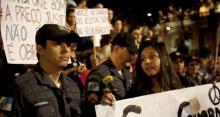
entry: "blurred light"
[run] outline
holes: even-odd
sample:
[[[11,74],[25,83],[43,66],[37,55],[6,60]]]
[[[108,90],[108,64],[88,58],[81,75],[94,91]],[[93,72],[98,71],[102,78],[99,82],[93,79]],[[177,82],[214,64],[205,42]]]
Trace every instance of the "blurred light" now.
[[[216,13],[220,13],[220,1],[217,5],[217,7],[215,11]]]
[[[151,13],[147,13],[147,16],[150,17],[153,15]]]
[[[171,27],[167,26],[169,27],[166,27],[166,30],[169,30],[167,31],[171,30]]]
[[[200,16],[208,16],[209,14],[210,8],[204,5],[203,5],[199,8],[199,12]]]

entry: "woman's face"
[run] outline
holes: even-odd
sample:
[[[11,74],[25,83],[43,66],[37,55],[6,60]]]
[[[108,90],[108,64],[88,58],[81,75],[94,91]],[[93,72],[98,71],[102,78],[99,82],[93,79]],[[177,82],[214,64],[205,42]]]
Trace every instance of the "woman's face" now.
[[[160,62],[161,62],[160,60],[159,53],[151,46],[147,47],[145,47],[142,52],[141,55],[141,66],[145,74],[150,77],[154,77],[154,76],[158,75],[158,74],[160,71]]]
[[[118,32],[121,32],[122,28],[122,21],[121,20],[117,20],[114,25],[114,29]]]
[[[67,23],[71,26],[75,26],[75,22],[76,24],[75,19],[75,13],[74,12],[70,12],[67,17]]]

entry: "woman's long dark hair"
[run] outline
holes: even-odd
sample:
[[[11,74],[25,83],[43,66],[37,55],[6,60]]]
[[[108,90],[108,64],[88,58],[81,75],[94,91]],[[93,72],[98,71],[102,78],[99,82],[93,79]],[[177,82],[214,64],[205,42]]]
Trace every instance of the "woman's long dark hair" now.
[[[174,68],[173,67],[171,60],[166,50],[165,44],[161,42],[159,44],[155,39],[149,40],[145,40],[143,38],[139,48],[138,55],[139,55],[136,64],[136,75],[137,77],[134,85],[134,89],[136,90],[137,95],[144,95],[149,93],[153,93],[152,88],[152,82],[150,77],[145,74],[141,66],[142,63],[141,58],[141,54],[144,49],[145,48],[151,46],[159,53],[160,63],[160,71],[158,75],[157,74],[158,78],[157,79],[160,84],[161,88],[165,91],[171,90],[174,89],[178,89],[182,87],[178,76]]]

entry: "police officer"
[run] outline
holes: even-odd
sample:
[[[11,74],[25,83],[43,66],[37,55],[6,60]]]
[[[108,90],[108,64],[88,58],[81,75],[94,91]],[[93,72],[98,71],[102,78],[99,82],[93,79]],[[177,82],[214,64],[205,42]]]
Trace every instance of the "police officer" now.
[[[177,73],[179,77],[179,79],[183,87],[188,87],[188,85],[189,85],[185,76],[186,74],[186,57],[181,53],[177,51],[173,52],[170,54],[170,56],[172,61],[174,65],[174,69],[175,68]]]
[[[188,84],[189,88],[190,87],[198,85],[201,85],[203,80],[203,79],[202,75],[201,75],[199,70],[201,62],[202,61],[198,58],[194,56],[189,56],[187,59],[187,63],[188,67],[187,72],[185,77],[186,77]]]
[[[132,35],[128,33],[120,33],[116,35],[116,36],[112,41],[111,52],[110,57],[96,68],[89,73],[87,83],[85,95],[86,96],[85,103],[85,110],[82,111],[84,117],[95,117],[95,112],[94,105],[96,104],[100,104],[100,103],[108,105],[113,105],[114,100],[126,99],[124,98],[128,97],[128,93],[131,89],[133,82],[133,78],[131,72],[130,72],[125,68],[126,63],[132,60],[134,54],[137,50],[137,48],[135,44],[135,41]],[[106,84],[105,80],[109,80]],[[109,77],[107,76],[110,76],[110,80],[108,79]]]
[[[64,27],[54,24],[45,24],[37,31],[36,36],[37,51],[38,63],[36,69],[33,70],[24,74],[20,77],[16,79],[14,87],[15,89],[15,100],[14,111],[16,117],[75,117],[79,117],[81,112],[80,105],[80,93],[79,89],[72,79],[66,76],[62,72],[63,68],[68,64],[70,56],[70,48],[69,46],[73,38],[69,37],[70,33],[64,29]]]

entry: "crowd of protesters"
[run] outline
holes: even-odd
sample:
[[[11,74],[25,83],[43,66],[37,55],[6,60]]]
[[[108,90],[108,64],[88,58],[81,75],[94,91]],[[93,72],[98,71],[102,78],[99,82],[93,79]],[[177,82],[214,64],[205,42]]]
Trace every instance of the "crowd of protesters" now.
[[[114,101],[149,94],[201,85],[220,81],[220,57],[215,57],[213,52],[207,48],[201,48],[198,55],[192,55],[187,46],[179,46],[175,52],[168,53],[165,43],[158,39],[152,31],[145,31],[141,25],[130,27],[121,19],[116,18],[112,9],[108,8],[110,31],[110,35],[102,35],[100,39],[100,47],[95,47],[96,53],[94,55],[94,45],[92,39],[95,37],[79,37],[76,31],[75,8],[87,8],[87,0],[82,0],[77,3],[72,1],[67,5],[66,20],[66,24],[62,30],[57,29],[58,25],[46,24],[39,29],[36,35],[37,52],[39,63],[36,65],[20,65],[7,63],[2,41],[0,47],[0,96],[13,97],[15,101],[12,113],[1,114],[1,116],[16,116],[25,117],[36,116],[45,117],[49,116],[66,117],[95,117],[94,104],[114,105]],[[114,79],[107,84],[103,80],[108,76]],[[104,8],[103,3],[97,3],[96,8]],[[55,33],[64,36],[65,32],[65,38],[56,38]],[[165,17],[159,11],[161,20]],[[71,63],[68,63],[67,57],[71,59]],[[47,34],[49,30],[54,33]],[[5,111],[0,109],[0,113]],[[62,62],[59,61],[61,56]]]

